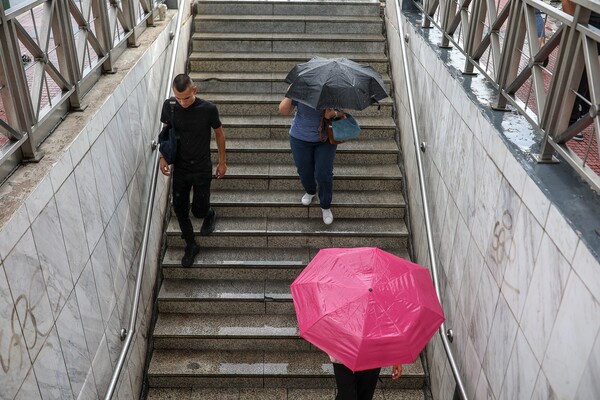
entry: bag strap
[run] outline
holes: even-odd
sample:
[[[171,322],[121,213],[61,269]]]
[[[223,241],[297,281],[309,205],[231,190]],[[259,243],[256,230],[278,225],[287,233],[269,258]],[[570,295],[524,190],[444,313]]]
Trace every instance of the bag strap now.
[[[171,128],[175,129],[174,124],[174,110],[176,103],[176,101],[174,97],[171,97],[169,100],[170,112],[170,124]],[[176,136],[177,141],[179,141],[179,136],[176,132],[175,138]],[[174,131],[177,132],[177,130]]]
[[[328,137],[323,138],[323,134],[322,133],[324,122],[328,121],[325,118],[325,111],[323,111],[320,122],[319,127],[319,137],[321,142],[324,142],[328,140]]]

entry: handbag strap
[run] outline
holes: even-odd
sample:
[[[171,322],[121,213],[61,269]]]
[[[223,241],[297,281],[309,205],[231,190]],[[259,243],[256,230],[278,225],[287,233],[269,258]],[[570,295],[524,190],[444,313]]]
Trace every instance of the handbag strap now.
[[[325,112],[324,110],[321,116],[319,127],[319,137],[321,142],[324,142],[328,140],[328,137],[323,138],[323,133],[322,135],[323,128],[324,122],[325,124],[328,120],[325,117]]]

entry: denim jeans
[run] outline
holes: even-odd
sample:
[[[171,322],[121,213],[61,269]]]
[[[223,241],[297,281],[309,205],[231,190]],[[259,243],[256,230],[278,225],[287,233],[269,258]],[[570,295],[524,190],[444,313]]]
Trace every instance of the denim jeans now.
[[[328,142],[309,142],[290,137],[290,144],[295,164],[302,184],[306,193],[312,194],[316,194],[318,188],[318,194],[321,208],[328,210],[331,206],[333,186],[333,165],[337,146]]]
[[[203,218],[208,214],[210,207],[210,189],[212,177],[210,173],[199,174],[177,173],[176,167],[174,170],[172,183],[173,199],[173,209],[177,217],[182,234],[183,239],[189,244],[194,242],[194,233],[192,223],[189,215],[190,209],[190,194],[193,189],[193,197],[191,205],[191,210],[193,215],[198,218]]]

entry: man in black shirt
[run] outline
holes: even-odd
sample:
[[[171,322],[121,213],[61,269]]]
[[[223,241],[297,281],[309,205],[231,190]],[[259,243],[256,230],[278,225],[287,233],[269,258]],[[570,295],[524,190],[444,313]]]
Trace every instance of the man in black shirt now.
[[[168,99],[163,103],[161,121],[166,125],[172,126],[177,134],[177,150],[172,169],[161,154],[160,171],[167,176],[173,174],[173,208],[178,220],[182,235],[186,243],[185,252],[181,262],[184,267],[190,267],[201,248],[196,243],[192,224],[189,216],[190,206],[190,194],[193,189],[191,208],[193,216],[204,219],[199,235],[206,236],[213,232],[215,226],[216,212],[210,205],[210,186],[212,178],[212,165],[210,152],[211,128],[215,133],[219,159],[216,171],[216,179],[222,178],[227,170],[225,144],[225,136],[217,108],[214,104],[196,97],[197,88],[187,74],[179,74],[173,81],[174,98]]]

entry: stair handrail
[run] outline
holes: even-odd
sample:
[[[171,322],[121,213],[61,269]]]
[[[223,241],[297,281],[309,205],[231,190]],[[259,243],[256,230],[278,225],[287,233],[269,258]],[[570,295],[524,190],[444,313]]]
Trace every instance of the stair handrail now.
[[[432,279],[438,299],[442,305],[439,283],[437,260],[433,244],[433,239],[427,192],[425,186],[425,181],[423,164],[420,152],[420,142],[413,96],[412,83],[408,66],[405,40],[408,41],[408,34],[405,37],[400,10],[402,0],[395,0],[396,4],[395,8],[398,27],[398,32],[402,57],[402,61],[403,69],[406,85],[413,140],[418,172],[419,184],[422,200],[428,249],[430,259]],[[443,321],[438,330],[448,360],[460,395],[463,400],[468,400],[465,388],[446,334],[446,325]]]
[[[121,328],[121,340],[125,342],[121,350],[119,358],[113,372],[104,400],[111,400],[117,385],[126,358],[129,352],[133,337],[136,330],[138,309],[141,293],[141,288],[149,237],[150,227],[151,223],[159,168],[159,151],[155,151],[157,148],[158,140],[152,140],[152,151],[154,152],[151,184],[147,199],[143,232],[142,246],[137,271],[137,275],[132,307],[130,313],[128,328]],[[171,31],[171,45],[174,46],[172,52],[164,92],[170,95],[172,88],[171,81],[172,83],[175,66],[182,20],[183,12],[185,1],[179,0],[177,11],[176,27],[174,35]]]

